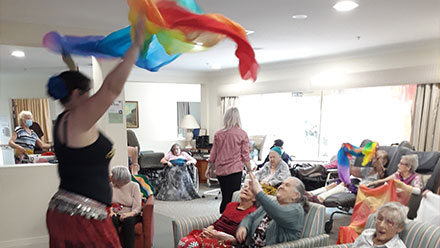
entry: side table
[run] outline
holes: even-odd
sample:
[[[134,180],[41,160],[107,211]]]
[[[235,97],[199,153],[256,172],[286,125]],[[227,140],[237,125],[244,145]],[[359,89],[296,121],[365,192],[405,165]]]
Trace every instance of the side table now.
[[[208,168],[208,159],[204,158],[197,158],[195,157],[197,161],[197,162],[195,166],[197,167],[199,176],[200,182],[206,183],[207,181],[207,179],[205,175],[206,171]]]

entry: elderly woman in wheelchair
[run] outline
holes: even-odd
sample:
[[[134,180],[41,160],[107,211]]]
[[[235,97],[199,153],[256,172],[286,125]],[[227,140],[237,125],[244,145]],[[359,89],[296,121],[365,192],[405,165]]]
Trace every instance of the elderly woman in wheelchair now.
[[[255,177],[262,186],[263,191],[267,194],[272,195],[276,195],[277,191],[276,187],[277,187],[287,178],[291,175],[288,165],[284,162],[281,158],[282,151],[280,147],[276,146],[271,149],[269,153],[269,162],[266,162],[263,167],[259,170],[255,172]]]
[[[189,170],[188,165],[196,163],[196,160],[187,153],[182,151],[179,144],[173,144],[169,152],[162,158],[161,163],[168,165],[164,169],[160,188],[156,197],[159,200],[170,201],[191,200],[196,198],[200,198],[193,181],[191,174]]]

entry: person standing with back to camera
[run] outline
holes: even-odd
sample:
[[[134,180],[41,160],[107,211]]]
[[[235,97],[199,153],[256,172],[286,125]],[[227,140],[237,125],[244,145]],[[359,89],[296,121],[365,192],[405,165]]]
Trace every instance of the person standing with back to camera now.
[[[223,213],[228,203],[231,202],[233,192],[240,189],[243,169],[245,164],[247,171],[251,171],[251,167],[249,155],[249,141],[247,133],[241,128],[241,123],[239,111],[236,107],[231,107],[224,113],[223,123],[224,127],[216,132],[214,136],[214,140],[210,155],[209,162],[215,164],[215,173],[219,181],[222,194],[222,201],[220,207],[220,213]]]
[[[58,192],[53,196],[49,204],[46,219],[50,240],[50,247],[87,247],[106,248],[121,247],[119,240],[108,211],[112,200],[112,193],[109,178],[109,163],[114,154],[113,145],[96,127],[96,122],[101,118],[112,103],[121,92],[133,66],[138,57],[140,47],[144,42],[144,27],[145,19],[140,19],[135,28],[135,37],[130,48],[126,52],[122,61],[108,74],[99,90],[94,95],[90,97],[90,79],[78,71],[66,71],[49,79],[48,86],[48,92],[50,96],[61,101],[65,108],[64,112],[58,116],[54,129],[54,148],[59,161],[58,170],[60,178],[60,184]],[[70,57],[62,57],[72,70],[75,65]]]

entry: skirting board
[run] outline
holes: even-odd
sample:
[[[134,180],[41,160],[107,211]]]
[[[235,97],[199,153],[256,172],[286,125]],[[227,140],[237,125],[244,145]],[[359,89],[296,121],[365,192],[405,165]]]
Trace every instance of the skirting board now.
[[[32,247],[39,247],[37,248],[44,247],[49,247],[49,236],[45,235],[47,236],[34,237],[30,238],[11,240],[5,241],[0,241],[0,248],[11,248]]]

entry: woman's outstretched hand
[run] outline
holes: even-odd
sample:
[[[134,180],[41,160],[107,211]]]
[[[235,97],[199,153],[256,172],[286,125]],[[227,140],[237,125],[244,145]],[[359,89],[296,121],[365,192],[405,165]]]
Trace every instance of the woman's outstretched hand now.
[[[249,172],[250,182],[249,180],[249,185],[250,189],[255,196],[259,191],[261,191],[261,186],[257,179],[255,177],[253,173],[251,172]]]

